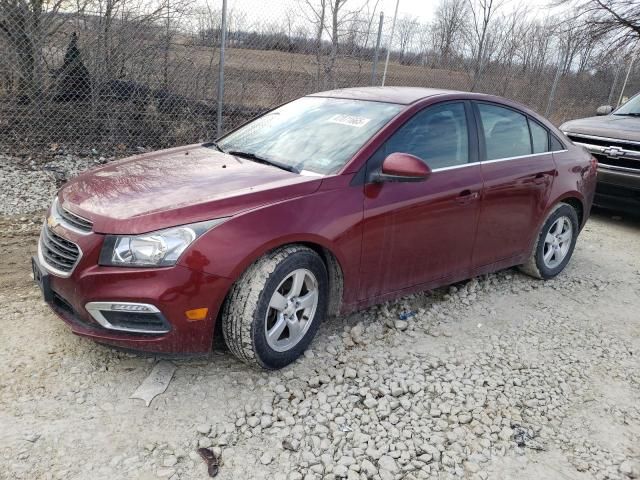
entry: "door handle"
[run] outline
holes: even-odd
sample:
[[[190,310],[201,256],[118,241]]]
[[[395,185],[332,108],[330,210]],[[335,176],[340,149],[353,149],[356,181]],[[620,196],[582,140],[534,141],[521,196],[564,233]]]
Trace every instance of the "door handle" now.
[[[539,174],[536,174],[533,181],[534,181],[534,183],[539,185],[547,182],[547,174],[541,173],[537,173]]]
[[[479,192],[477,191],[472,191],[468,189],[461,191],[460,193],[456,199],[460,204],[467,204],[474,201],[479,198]]]

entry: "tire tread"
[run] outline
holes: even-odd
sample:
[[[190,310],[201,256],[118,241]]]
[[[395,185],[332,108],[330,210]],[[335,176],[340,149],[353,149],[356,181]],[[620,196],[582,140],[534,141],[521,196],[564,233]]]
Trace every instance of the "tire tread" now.
[[[519,266],[519,270],[526,274],[538,279],[545,279],[537,264],[537,253],[540,241],[545,230],[545,226],[551,216],[553,216],[557,210],[564,207],[568,207],[575,211],[574,207],[567,203],[559,202],[549,211],[541,225],[540,231],[538,232],[533,249],[526,263]]]
[[[252,331],[255,313],[257,309],[261,294],[269,278],[274,272],[280,263],[288,257],[298,252],[308,252],[317,255],[312,249],[301,245],[289,245],[271,251],[256,261],[244,272],[232,288],[223,308],[222,324],[223,336],[228,347],[237,358],[249,365],[265,369],[269,367],[262,362],[256,352]]]

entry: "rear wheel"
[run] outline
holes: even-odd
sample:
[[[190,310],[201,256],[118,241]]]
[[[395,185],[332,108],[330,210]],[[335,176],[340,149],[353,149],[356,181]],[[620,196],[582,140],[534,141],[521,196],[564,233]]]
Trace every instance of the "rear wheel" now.
[[[519,268],[524,272],[539,279],[549,279],[554,277],[562,271],[572,256],[579,230],[578,218],[575,209],[566,203],[560,203],[551,210],[544,222],[537,238],[535,247],[528,262]]]
[[[328,277],[324,263],[314,251],[306,247],[294,245],[274,250],[260,259],[249,268],[235,284],[224,306],[222,322],[225,341],[232,352],[244,362],[268,369],[281,368],[297,359],[309,345],[326,313],[328,301]]]

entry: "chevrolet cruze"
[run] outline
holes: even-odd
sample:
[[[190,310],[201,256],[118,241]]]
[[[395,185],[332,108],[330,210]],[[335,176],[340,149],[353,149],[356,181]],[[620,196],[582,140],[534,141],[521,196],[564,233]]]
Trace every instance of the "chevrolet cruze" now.
[[[280,368],[296,359],[309,345],[324,318],[512,266],[545,280],[564,270],[591,209],[598,162],[582,148],[574,145],[551,123],[521,105],[494,96],[432,89],[386,87],[345,89],[310,95],[280,106],[211,143],[186,146],[123,159],[77,176],[59,191],[46,217],[32,269],[47,302],[75,333],[111,345],[144,351],[189,354],[209,351],[215,334],[222,334],[230,350],[243,361],[266,369]]]

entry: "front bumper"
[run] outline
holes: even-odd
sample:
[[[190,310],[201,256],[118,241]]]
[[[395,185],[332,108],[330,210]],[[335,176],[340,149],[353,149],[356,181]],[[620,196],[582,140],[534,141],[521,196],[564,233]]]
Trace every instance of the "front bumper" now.
[[[127,268],[98,266],[98,259],[103,239],[102,234],[79,234],[64,229],[62,225],[51,226],[57,235],[77,244],[84,254],[68,277],[59,276],[43,262],[41,256],[35,260],[43,271],[48,273],[49,298],[45,299],[54,312],[70,327],[73,333],[104,343],[123,348],[158,353],[189,354],[206,353],[211,349],[216,317],[231,283],[229,279],[211,275],[180,265],[162,268]],[[153,305],[161,314],[168,324],[168,330],[160,333],[143,333],[110,329],[97,321],[86,308],[88,304],[97,302],[139,303]],[[197,308],[208,308],[206,319],[194,321],[187,318],[185,312]]]
[[[636,172],[610,168],[600,165],[598,169],[598,179],[594,203],[599,206],[636,212],[640,212],[640,171]]]

